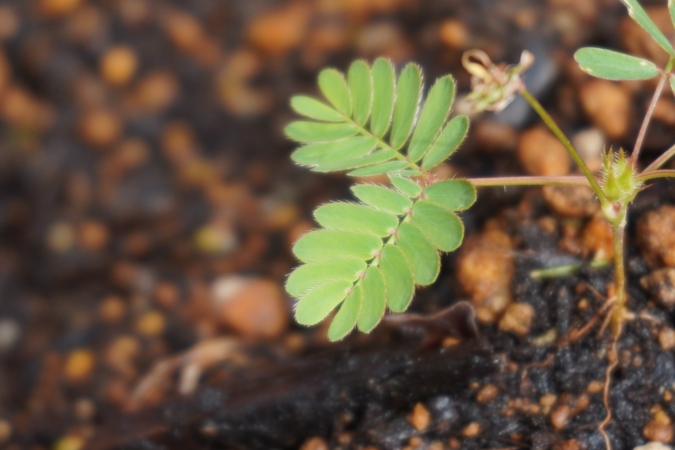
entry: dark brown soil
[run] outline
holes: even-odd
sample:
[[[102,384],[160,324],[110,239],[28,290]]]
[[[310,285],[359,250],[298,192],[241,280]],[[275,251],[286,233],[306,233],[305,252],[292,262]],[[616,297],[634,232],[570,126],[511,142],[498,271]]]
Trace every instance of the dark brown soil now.
[[[564,224],[580,229],[591,217],[568,218],[551,208],[537,189],[482,189],[477,205],[463,216],[469,238],[497,223],[514,241],[515,274],[510,284],[514,300],[532,305],[536,316],[526,336],[516,337],[491,324],[477,325],[457,310],[440,317],[432,315],[469,298],[456,279],[457,254],[446,255],[438,283],[417,293],[411,312],[424,315],[334,345],[324,341],[325,330],[307,330],[289,322],[292,300],[275,294],[234,311],[214,299],[213,282],[237,276],[279,290],[295,262],[289,250],[293,239],[312,226],[310,213],[320,202],[349,196],[349,180],[342,176],[318,176],[290,165],[292,144],[282,137],[282,126],[292,118],[287,99],[297,92],[314,93],[316,72],[326,64],[344,69],[355,57],[390,56],[398,65],[413,59],[423,67],[427,81],[449,72],[456,75],[460,90],[467,91],[469,79],[458,63],[464,48],[484,48],[497,61],[515,61],[524,47],[538,58],[526,82],[570,135],[605,122],[586,111],[579,97],[586,79],[573,65],[573,50],[588,44],[651,52],[627,24],[620,1],[493,1],[387,0],[290,2],[267,0],[169,2],[152,0],[0,1],[0,449],[86,449],[363,449],[605,449],[597,425],[606,416],[597,382],[604,382],[609,341],[598,333],[600,322],[572,344],[565,337],[592,320],[605,302],[613,269],[593,269],[582,251],[561,250]],[[612,420],[607,428],[615,449],[631,449],[652,439],[673,440],[673,427],[662,418],[675,418],[675,355],[658,341],[659,331],[674,326],[671,311],[656,304],[638,280],[651,272],[635,243],[636,222],[641,215],[675,199],[672,183],[658,182],[639,195],[629,218],[628,270],[631,311],[650,315],[628,323],[618,345],[619,362],[611,382]],[[539,122],[517,101],[501,115],[473,119],[473,134],[444,171],[462,176],[522,175],[516,151],[519,134]],[[195,393],[178,394],[180,364],[140,400],[132,397],[142,378],[158,363],[222,337],[231,339],[247,360],[209,363]],[[675,105],[669,91],[646,140],[645,163],[675,140]],[[605,144],[631,148],[653,85],[620,85],[631,99],[628,126]],[[119,85],[99,66],[111,47],[128,45],[139,64],[129,80]],[[549,280],[533,280],[531,270],[581,262],[578,274]],[[429,424],[416,429],[412,411],[429,412]],[[553,218],[553,231],[541,222]]]

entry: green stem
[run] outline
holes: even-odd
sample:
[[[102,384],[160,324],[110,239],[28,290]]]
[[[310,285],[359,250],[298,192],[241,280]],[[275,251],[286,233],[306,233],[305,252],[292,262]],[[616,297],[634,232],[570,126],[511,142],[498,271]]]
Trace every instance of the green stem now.
[[[515,186],[527,186],[550,185],[566,185],[589,186],[588,180],[583,176],[520,176],[518,177],[501,177],[479,178],[468,178],[466,180],[476,187]]]
[[[624,259],[624,223],[612,225],[612,230],[614,249],[615,281],[615,295],[616,299],[614,311],[611,321],[611,328],[613,336],[616,337],[620,334],[623,323],[625,319],[626,311],[626,302],[627,298],[626,291],[625,266]]]
[[[664,165],[675,153],[675,145],[673,145],[653,162],[642,171],[643,174],[649,172],[655,171]]]
[[[631,157],[630,161],[633,167],[637,167],[638,158],[644,139],[650,121],[654,110],[665,85],[666,80],[669,76],[669,72],[672,70],[675,63],[675,59],[671,57],[665,69],[660,78],[650,103],[642,123]]]
[[[638,180],[642,182],[649,180],[663,178],[671,178],[675,177],[675,170],[654,170],[656,171],[644,172],[638,176]]]
[[[593,174],[572,144],[541,104],[537,101],[527,89],[523,86],[520,91],[520,93],[541,118],[566,149],[586,178],[590,186],[597,196],[603,208],[610,203]]]

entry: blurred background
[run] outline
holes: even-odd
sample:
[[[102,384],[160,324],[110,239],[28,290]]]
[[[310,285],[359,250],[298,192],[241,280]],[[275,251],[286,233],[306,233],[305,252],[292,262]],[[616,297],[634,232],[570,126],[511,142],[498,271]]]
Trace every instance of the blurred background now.
[[[323,201],[347,197],[350,180],[340,175],[316,175],[291,165],[288,157],[294,145],[283,137],[283,126],[293,118],[287,99],[296,93],[316,94],[316,73],[327,64],[344,70],[353,59],[386,56],[399,65],[411,60],[421,64],[428,81],[452,71],[464,93],[470,81],[459,62],[467,48],[482,48],[496,61],[516,62],[525,47],[538,58],[526,81],[595,162],[603,145],[630,142],[638,125],[632,119],[647,100],[639,83],[619,84],[591,81],[573,64],[572,51],[589,43],[628,50],[662,61],[666,56],[629,20],[616,0],[171,0],[0,0],[0,448],[77,450],[92,436],[105,413],[141,408],[178,394],[179,382],[173,373],[156,382],[140,402],[133,394],[143,376],[159,361],[174,361],[176,373],[185,363],[174,359],[204,342],[203,366],[239,363],[220,344],[245,342],[294,349],[309,341],[322,342],[325,330],[306,330],[292,324],[292,303],[281,286],[295,263],[289,248],[299,235],[312,228],[311,210]],[[548,142],[531,136],[523,145],[520,132],[534,123],[527,109],[516,103],[501,115],[478,118],[460,156],[439,169],[439,176],[536,173],[555,174],[559,163],[533,162],[523,146],[539,148]],[[674,139],[675,105],[669,95],[658,106],[646,151],[664,148]],[[413,306],[419,311],[433,311],[463,292],[453,280],[452,263],[444,271],[445,286],[429,294],[431,301]],[[674,35],[662,2],[653,2],[651,12],[669,36]],[[482,219],[465,216],[469,235]]]

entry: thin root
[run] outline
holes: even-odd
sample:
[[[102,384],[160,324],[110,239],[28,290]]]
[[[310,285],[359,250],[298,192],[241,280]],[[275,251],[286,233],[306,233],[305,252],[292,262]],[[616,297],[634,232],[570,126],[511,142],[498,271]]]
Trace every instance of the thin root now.
[[[622,330],[620,329],[618,334],[613,339],[611,348],[608,357],[611,361],[606,370],[605,377],[605,383],[603,393],[603,403],[606,410],[606,416],[598,426],[598,430],[603,437],[607,450],[612,450],[611,442],[608,435],[605,430],[605,428],[611,420],[612,416],[609,394],[610,393],[611,377],[612,373],[618,364],[617,342]]]

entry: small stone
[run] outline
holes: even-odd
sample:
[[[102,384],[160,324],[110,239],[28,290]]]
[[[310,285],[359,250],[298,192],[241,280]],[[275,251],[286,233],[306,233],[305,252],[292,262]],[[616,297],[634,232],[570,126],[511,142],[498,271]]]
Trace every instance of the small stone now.
[[[84,438],[77,436],[67,436],[60,439],[56,442],[52,448],[54,450],[81,450],[84,448],[85,442]]]
[[[329,450],[328,444],[323,438],[317,437],[307,439],[300,448],[300,450]]]
[[[81,246],[85,249],[92,252],[97,252],[102,250],[107,246],[110,236],[109,230],[104,223],[92,220],[88,220],[80,224],[78,232],[78,240]]]
[[[604,391],[605,384],[603,381],[595,380],[591,382],[590,382],[585,391],[591,394],[596,394],[600,393]]]
[[[663,205],[657,209],[646,213],[638,220],[637,235],[637,240],[642,252],[642,255],[650,267],[656,268],[664,264],[671,267],[675,267],[675,206],[669,205]]]
[[[518,153],[519,159],[526,172],[532,175],[543,176],[560,176],[567,175],[570,170],[570,159],[567,151],[559,140],[546,129],[539,127],[534,127],[522,133],[518,145]]]
[[[494,323],[512,301],[510,284],[514,269],[511,238],[505,233],[498,230],[489,230],[479,236],[467,239],[458,258],[457,268],[457,277],[465,291],[471,295],[471,302],[476,307],[478,320],[484,323]]]
[[[85,380],[90,377],[95,365],[95,358],[93,352],[88,349],[78,349],[69,353],[66,358],[63,372],[66,379],[71,382],[80,382]]]
[[[452,19],[448,19],[442,23],[439,29],[439,38],[444,44],[451,48],[460,50],[466,48],[469,44],[470,40],[469,31],[462,21]]]
[[[0,445],[9,441],[12,435],[12,427],[10,423],[8,421],[0,419]]]
[[[462,429],[462,434],[464,437],[471,438],[476,437],[481,433],[482,429],[481,425],[479,423],[475,422],[470,422],[466,427]]]
[[[132,97],[132,105],[146,112],[157,113],[162,111],[169,107],[176,99],[180,92],[180,85],[178,80],[173,73],[166,71],[159,71],[148,74],[139,81],[134,90]]]
[[[602,152],[606,145],[606,140],[603,133],[598,128],[587,128],[589,129],[582,130],[574,134],[571,139],[572,144],[578,151],[580,155],[591,171],[592,172],[596,172],[603,168],[602,157]]]
[[[139,354],[141,349],[141,345],[137,338],[123,335],[116,338],[109,344],[105,352],[105,363],[116,372],[126,378],[131,379],[137,375],[137,371],[134,364],[134,360]]]
[[[579,442],[575,439],[571,439],[564,441],[553,445],[552,450],[581,450],[581,446]]]
[[[653,420],[648,422],[643,429],[643,435],[646,439],[650,441],[654,441],[664,443],[670,443],[673,438],[673,429],[671,424],[667,424],[661,423],[657,420]]]
[[[272,10],[257,16],[248,26],[246,35],[250,43],[268,53],[275,56],[282,55],[301,44],[307,31],[310,10],[306,3],[293,2],[283,7]]]
[[[614,247],[612,230],[610,225],[602,214],[595,214],[594,216],[584,229],[582,236],[582,254],[585,256],[592,254],[594,261],[604,261],[611,260],[614,256]]]
[[[154,293],[154,298],[156,303],[161,306],[165,308],[171,308],[177,305],[180,298],[180,292],[176,285],[172,283],[168,282],[159,282],[155,288]]]
[[[66,15],[75,11],[83,2],[83,0],[40,0],[39,5],[41,12],[46,15],[53,16],[61,16]]]
[[[622,138],[627,133],[631,120],[631,106],[632,100],[629,92],[618,85],[608,81],[594,79],[583,84],[580,90],[581,103],[586,113],[594,124],[602,130],[609,138],[614,140]]]
[[[163,314],[158,311],[148,311],[140,316],[136,321],[135,328],[139,334],[150,337],[155,337],[160,335],[164,332],[166,324],[166,320]]]
[[[72,226],[70,224],[63,222],[57,222],[50,227],[47,237],[47,245],[49,249],[56,253],[64,253],[71,249],[75,242],[75,233]]]
[[[514,303],[509,305],[499,323],[499,329],[502,331],[514,334],[520,336],[524,336],[528,334],[534,317],[534,308],[528,303]]]
[[[95,403],[91,399],[85,398],[80,398],[75,401],[74,406],[74,412],[77,419],[83,421],[90,421],[94,416],[96,412],[96,407]]]
[[[118,322],[126,315],[127,309],[125,302],[121,297],[112,295],[107,297],[99,304],[98,313],[102,321],[112,324]]]
[[[518,133],[515,128],[507,124],[488,120],[481,120],[475,125],[472,133],[476,140],[478,148],[489,153],[495,153],[510,152],[516,149],[518,144]]]
[[[21,22],[19,17],[12,7],[8,6],[0,6],[0,41],[8,40],[14,37],[19,30]]]
[[[16,320],[9,318],[0,318],[0,354],[11,350],[18,342],[21,336],[21,326]]]
[[[286,330],[289,322],[289,313],[283,292],[279,284],[271,280],[260,278],[247,278],[236,276],[228,276],[217,279],[213,285],[213,295],[216,312],[221,323],[231,328],[243,337],[271,339],[278,337]]]
[[[133,78],[138,66],[138,59],[135,52],[128,46],[121,45],[112,48],[106,52],[101,61],[100,66],[100,71],[104,79],[109,83],[113,85],[119,86],[127,84]]]
[[[216,74],[216,91],[221,104],[227,111],[237,116],[250,117],[257,116],[270,110],[273,103],[273,97],[271,91],[258,87],[252,87],[249,81],[262,70],[262,61],[259,55],[249,50],[241,50],[233,53],[230,57]]]
[[[25,89],[14,86],[10,86],[4,91],[3,95],[0,99],[0,115],[8,122],[13,125],[31,130],[44,131],[50,128],[54,124],[55,114],[51,107],[34,97],[34,95]]]
[[[659,304],[669,309],[675,307],[675,268],[670,267],[654,271],[640,279],[641,286],[651,294]]]
[[[551,412],[550,417],[551,422],[555,429],[559,431],[565,428],[568,422],[573,415],[572,409],[567,405],[560,405]]]
[[[635,447],[633,450],[673,450],[672,447],[662,444],[664,443],[656,442],[651,442],[642,446]]]
[[[116,142],[122,131],[122,124],[121,120],[115,112],[109,110],[97,109],[98,110],[89,111],[84,114],[80,120],[79,125],[80,135],[86,143],[96,147],[103,147],[108,146]]]
[[[660,345],[663,349],[667,351],[672,350],[675,346],[675,330],[668,327],[664,327],[659,333],[658,337]]]
[[[410,422],[417,431],[421,432],[425,431],[428,427],[431,420],[431,416],[427,408],[421,403],[417,403],[414,407],[413,411],[409,418]]]
[[[584,186],[560,186],[548,185],[541,188],[544,198],[549,206],[557,213],[563,216],[573,218],[584,218],[592,215],[599,210],[599,205],[591,188]]]
[[[498,388],[492,384],[487,384],[479,390],[476,396],[476,402],[483,404],[490,403],[498,396],[499,392]]]
[[[193,51],[205,38],[204,32],[199,21],[189,14],[184,12],[172,11],[163,18],[162,24],[172,44],[182,51],[189,52]]]

